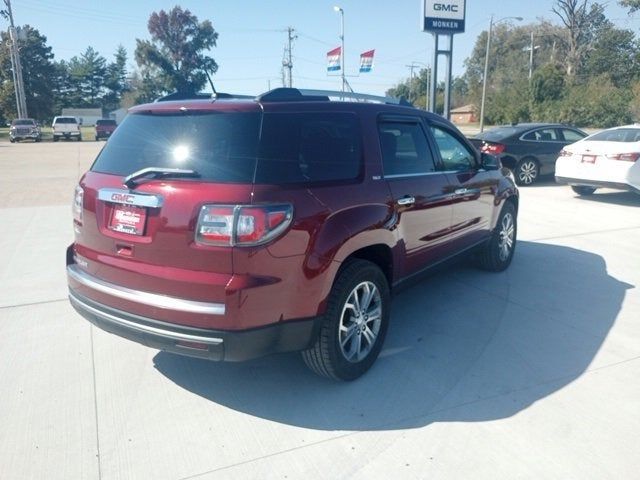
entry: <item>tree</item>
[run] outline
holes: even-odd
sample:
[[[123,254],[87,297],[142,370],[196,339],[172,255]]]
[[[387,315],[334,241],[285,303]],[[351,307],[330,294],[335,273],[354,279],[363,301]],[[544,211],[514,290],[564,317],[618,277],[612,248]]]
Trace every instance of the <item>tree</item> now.
[[[195,93],[205,86],[207,73],[211,74],[217,72],[218,66],[213,58],[206,56],[204,52],[217,45],[218,33],[214,30],[210,21],[198,22],[198,18],[189,11],[177,6],[167,12],[163,10],[151,14],[148,23],[148,29],[151,36],[151,41],[136,39],[135,59],[140,68],[147,71],[149,80],[157,74],[157,80],[161,82],[160,89],[166,91],[176,91],[182,93]]]
[[[590,0],[556,0],[556,5],[551,9],[560,19],[566,30],[565,42],[567,43],[567,52],[565,62],[566,72],[569,77],[574,77],[582,67],[584,60],[594,38],[600,29],[609,27],[611,24],[604,15],[604,7],[596,3],[591,4]]]
[[[120,107],[121,100],[124,94],[129,88],[127,82],[127,72],[126,68],[127,54],[125,48],[120,44],[114,56],[114,61],[107,65],[104,84],[106,91],[102,101],[102,107],[107,111],[115,110]]]
[[[74,93],[72,97],[76,107],[96,107],[100,106],[101,97],[104,92],[104,87],[106,71],[106,59],[91,47],[87,47],[84,53],[77,57],[72,57],[68,63],[68,70],[72,82]]]
[[[616,29],[613,25],[609,25],[600,31],[592,43],[592,48],[585,54],[584,71],[586,79],[607,74],[615,86],[619,88],[627,86],[640,75],[640,67],[638,55],[638,43],[632,30]]]
[[[38,120],[48,119],[52,116],[54,104],[52,97],[54,71],[52,48],[46,45],[47,38],[36,29],[26,25],[20,28],[19,41],[20,53],[28,115]],[[1,32],[0,37],[0,108],[7,118],[16,116],[15,94],[9,48],[9,40],[7,32]]]
[[[630,13],[633,13],[639,10],[640,10],[640,0],[620,0],[618,3],[622,6],[628,8]]]

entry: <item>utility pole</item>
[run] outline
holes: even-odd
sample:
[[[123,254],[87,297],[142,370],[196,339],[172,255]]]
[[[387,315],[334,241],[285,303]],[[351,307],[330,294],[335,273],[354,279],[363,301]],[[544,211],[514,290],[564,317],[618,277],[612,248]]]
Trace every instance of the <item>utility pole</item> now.
[[[413,97],[413,81],[414,73],[413,75],[414,70],[417,66],[413,61],[410,65],[406,65],[404,66],[410,69],[409,95],[409,101],[411,104]]]
[[[341,19],[341,32],[340,36],[341,44],[341,70],[342,88],[342,92],[345,92],[346,87],[347,83],[345,76],[345,52],[344,29],[344,9],[338,6],[334,6],[334,11],[340,13]]]
[[[524,51],[528,50],[530,54],[529,57],[529,80],[531,80],[533,71],[534,50],[535,50],[541,47],[538,45],[534,45],[534,35],[533,30],[530,35],[530,46],[523,49]]]
[[[298,36],[294,35],[295,29],[291,27],[287,27],[288,41],[288,46],[285,53],[285,58],[283,61],[283,67],[288,70],[288,87],[291,88],[293,84],[292,75],[293,64],[292,59],[292,43]]]
[[[2,12],[4,17],[8,17],[10,23],[9,32],[9,37],[11,41],[10,50],[10,54],[12,66],[13,81],[14,85],[16,100],[16,105],[18,118],[27,118],[26,98],[24,88],[23,78],[18,46],[18,33],[15,27],[10,0],[4,0],[7,10]]]

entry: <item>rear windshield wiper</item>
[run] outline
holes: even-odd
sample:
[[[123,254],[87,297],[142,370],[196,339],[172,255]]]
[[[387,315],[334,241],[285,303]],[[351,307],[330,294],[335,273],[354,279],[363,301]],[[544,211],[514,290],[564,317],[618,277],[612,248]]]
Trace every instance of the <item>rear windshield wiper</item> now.
[[[198,177],[200,176],[198,172],[194,170],[188,169],[164,168],[158,167],[149,167],[137,171],[124,178],[123,184],[130,188],[134,188],[141,183],[146,180],[170,177],[176,178],[183,177]]]

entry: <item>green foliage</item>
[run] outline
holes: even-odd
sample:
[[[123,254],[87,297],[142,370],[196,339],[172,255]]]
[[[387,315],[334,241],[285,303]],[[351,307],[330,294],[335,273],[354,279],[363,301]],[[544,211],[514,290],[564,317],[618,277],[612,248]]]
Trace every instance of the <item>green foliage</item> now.
[[[52,61],[53,55],[50,47],[46,45],[46,37],[40,34],[38,30],[27,25],[20,28],[21,32],[19,46],[28,115],[40,121],[52,117],[54,105],[52,94],[54,85],[53,80],[55,67]],[[16,117],[15,94],[10,56],[9,40],[7,32],[1,32],[0,37],[0,108],[7,120]]]
[[[489,123],[503,123],[526,120],[548,122],[562,122],[590,127],[604,127],[623,124],[640,117],[640,45],[633,32],[615,27],[606,17],[602,6],[587,0],[569,0],[557,2],[577,11],[566,17],[561,26],[542,21],[521,27],[501,22],[493,30],[489,59],[485,108],[485,120]],[[472,54],[465,62],[466,70],[464,77],[468,87],[468,102],[480,106],[487,39],[487,32],[483,32],[477,38]],[[529,82],[528,75],[531,32],[534,32],[533,76]]]
[[[640,10],[640,0],[620,0],[618,3],[622,6],[628,8],[631,14],[632,13],[633,13],[639,10]]]
[[[633,120],[631,110],[632,92],[616,88],[608,76],[602,76],[591,79],[585,84],[576,86],[568,91],[566,96],[559,105],[559,122],[569,123],[581,126],[586,126],[602,128],[606,128],[629,123]]]
[[[137,45],[135,53],[136,62],[143,71],[143,76],[156,83],[165,91],[175,91],[187,93],[194,93],[203,88],[207,80],[206,73],[216,73],[218,66],[214,59],[204,53],[216,45],[218,34],[213,28],[211,22],[207,20],[199,23],[196,16],[189,11],[177,6],[167,12],[163,10],[151,14],[148,24],[148,28],[152,41],[136,39]]]
[[[504,124],[511,123],[526,122],[530,120],[529,101],[528,103],[529,89],[528,81],[521,79],[500,92],[492,93],[487,99],[485,103],[485,116],[489,124]]]

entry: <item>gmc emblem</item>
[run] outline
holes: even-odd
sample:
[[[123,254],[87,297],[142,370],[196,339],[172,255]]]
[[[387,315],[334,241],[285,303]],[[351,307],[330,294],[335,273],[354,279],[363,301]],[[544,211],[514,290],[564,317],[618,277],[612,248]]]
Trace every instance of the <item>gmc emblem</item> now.
[[[135,196],[130,194],[114,193],[112,193],[111,198],[112,201],[118,203],[124,203],[131,204],[134,202]]]
[[[434,10],[436,11],[451,12],[456,13],[460,10],[458,10],[458,5],[447,4],[441,3],[435,3],[434,6]]]

